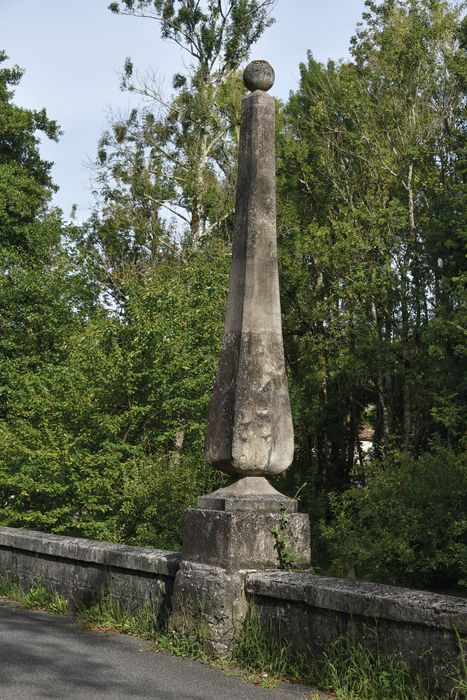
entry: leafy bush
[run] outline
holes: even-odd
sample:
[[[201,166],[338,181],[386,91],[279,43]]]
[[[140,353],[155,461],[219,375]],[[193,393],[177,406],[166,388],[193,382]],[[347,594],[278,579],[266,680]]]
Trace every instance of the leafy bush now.
[[[218,358],[229,259],[223,248],[191,257],[190,264],[177,260],[148,272],[143,281],[133,282],[128,291],[128,319],[98,311],[71,334],[60,358],[29,367],[9,366],[5,392],[8,397],[8,410],[0,414],[0,523],[5,526],[20,527],[146,546],[177,548],[181,545],[181,522],[185,508],[195,504],[197,495],[216,489],[225,479],[205,464],[203,449],[205,422]]]
[[[183,519],[186,508],[195,506],[197,496],[204,492],[214,490],[224,480],[220,474],[218,479],[210,466],[203,464],[202,451],[190,455],[181,455],[179,461],[174,454],[152,461],[147,460],[135,465],[130,466],[124,482],[122,504],[117,523],[117,528],[123,541],[136,546],[156,546],[163,549],[176,550],[181,549]]]
[[[417,459],[401,454],[389,455],[372,466],[363,486],[356,486],[339,495],[331,493],[330,502],[333,519],[330,524],[322,524],[321,530],[329,548],[332,562],[331,573],[346,576],[352,568],[356,577],[385,583],[438,588],[459,585],[467,586],[467,474],[464,458],[438,446],[432,452],[423,454]]]

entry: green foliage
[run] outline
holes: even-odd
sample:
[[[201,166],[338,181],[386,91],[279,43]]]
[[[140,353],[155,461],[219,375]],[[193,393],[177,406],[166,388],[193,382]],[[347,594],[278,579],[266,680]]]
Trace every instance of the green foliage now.
[[[358,643],[349,643],[341,638],[335,642],[325,654],[325,659],[320,668],[319,675],[321,687],[332,688],[339,700],[430,700],[430,696],[423,691],[420,679],[411,677],[407,667],[402,661],[396,658],[382,659],[371,653],[362,645]]]
[[[193,634],[187,634],[168,632],[165,623],[161,622],[158,606],[148,605],[137,611],[128,609],[124,602],[116,600],[112,597],[111,590],[100,594],[96,602],[81,608],[77,614],[78,619],[85,627],[93,629],[97,628],[106,631],[115,630],[123,633],[141,637],[153,641],[156,650],[171,653],[177,656],[206,660],[209,660],[204,651],[204,636],[202,625],[198,624],[192,630]]]
[[[257,613],[254,607],[250,607],[234,651],[233,659],[242,666],[267,678],[279,680],[286,677],[296,682],[311,682],[312,673],[309,662],[303,657],[299,655],[292,655],[289,648],[264,631],[260,624]]]
[[[163,633],[158,636],[156,642],[158,650],[173,654],[180,657],[186,657],[207,662],[208,658],[204,650],[205,634],[202,626],[198,625],[193,632],[189,634],[171,633]]]
[[[68,613],[68,603],[66,599],[56,591],[51,591],[47,589],[43,580],[39,578],[35,581],[26,590],[19,582],[11,580],[7,578],[0,579],[0,597],[12,599],[22,607],[34,609],[46,610],[56,614],[63,615]]]
[[[149,605],[137,611],[131,611],[121,602],[114,600],[111,594],[108,590],[100,594],[96,602],[81,607],[77,612],[77,616],[82,625],[88,628],[97,628],[107,631],[113,630],[123,633],[142,637],[146,639],[154,639],[159,635],[160,623],[157,608]]]
[[[310,684],[331,692],[339,700],[430,700],[429,696],[423,691],[421,679],[411,677],[405,664],[397,658],[383,659],[372,653],[363,645],[352,640],[339,639],[329,647],[321,661],[311,664],[305,655],[293,653],[287,645],[276,640],[272,634],[268,634],[261,626],[255,608],[250,608],[243,630],[234,653],[234,659],[243,666],[259,674],[260,678],[268,678],[270,683],[285,678],[292,681]]]
[[[228,258],[223,247],[190,256],[189,262],[175,258],[145,278],[145,285],[128,286],[128,306],[131,324],[99,312],[83,328],[68,338],[66,355],[58,366],[49,364],[32,373],[16,374],[10,392],[9,417],[0,427],[0,516],[3,524],[176,549],[180,547],[181,521],[185,508],[196,503],[196,496],[221,484],[223,479],[206,466],[203,459],[204,426],[218,354],[227,277]]]
[[[48,204],[54,185],[38,149],[39,137],[58,138],[58,126],[43,112],[16,107],[12,92],[21,77],[20,69],[0,66],[0,523],[170,549],[180,547],[182,513],[200,494],[218,487],[223,480],[204,464],[203,447],[205,420],[218,358],[229,264],[240,99],[244,91],[237,68],[269,23],[274,1],[232,0],[195,3],[178,0],[112,2],[112,12],[156,19],[163,36],[180,44],[190,57],[187,69],[173,78],[173,95],[164,97],[151,76],[142,79],[126,59],[121,87],[142,96],[145,105],[108,126],[99,146],[96,169],[97,210],[83,227],[66,226]],[[466,22],[460,22],[460,6],[439,0],[385,0],[370,3],[354,38],[348,62],[320,64],[310,55],[300,69],[300,86],[285,106],[278,105],[278,218],[283,322],[296,441],[295,467],[275,485],[291,494],[306,481],[302,502],[314,522],[314,558],[325,566],[328,553],[335,571],[411,585],[445,585],[466,580],[464,537],[465,482],[458,455],[464,447],[465,383],[465,108]],[[275,536],[283,567],[292,565],[284,514]],[[373,453],[365,459],[360,437],[362,427],[375,429]],[[324,520],[324,541],[319,537],[317,521]]]
[[[195,457],[181,456],[179,461],[174,463],[174,456],[168,455],[164,460],[160,460],[159,464],[143,462],[139,465],[130,465],[123,489],[123,497],[117,525],[123,541],[140,546],[155,546],[172,550],[181,550],[181,538],[183,518],[186,508],[194,506],[198,495],[203,492],[203,484],[210,478],[207,469],[200,469],[201,455]]]
[[[146,239],[143,244],[147,256],[152,253],[161,237],[161,219],[171,215],[179,236],[195,247],[214,232],[229,239],[232,221],[239,119],[239,102],[244,90],[238,71],[240,64],[248,57],[251,47],[273,21],[270,14],[276,0],[229,0],[194,2],[187,0],[124,0],[110,4],[109,9],[114,13],[157,20],[163,38],[174,42],[186,53],[189,62],[186,70],[173,76],[172,83],[175,93],[170,97],[163,95],[153,73],[145,75],[135,73],[131,59],[126,60],[122,77],[121,88],[144,97],[144,103],[126,119],[119,119],[104,132],[99,148],[96,174],[102,206],[101,214],[94,224],[92,237],[102,242],[98,252],[108,254],[109,232],[120,236],[128,227],[135,232],[133,250],[138,246],[141,254],[142,230]]]
[[[79,274],[62,246],[62,239],[70,233],[63,226],[58,211],[47,211],[47,203],[54,188],[50,176],[51,163],[41,160],[38,146],[40,133],[56,141],[59,132],[56,123],[48,119],[44,110],[39,112],[18,107],[12,103],[13,91],[9,89],[19,82],[23,72],[18,68],[2,68],[1,64],[7,60],[4,53],[0,52],[0,299],[0,312],[2,327],[0,342],[2,365],[0,369],[0,384],[7,383],[6,375],[14,374],[24,369],[24,364],[42,362],[56,353],[70,326],[78,320],[84,306],[77,292]]]
[[[38,112],[17,107],[12,103],[13,92],[7,87],[17,85],[22,73],[18,68],[0,70],[0,126],[1,138],[0,159],[0,311],[2,330],[0,337],[0,510],[4,524],[17,522],[46,530],[61,520],[69,491],[64,484],[66,461],[62,462],[64,433],[54,421],[56,413],[51,396],[51,386],[58,381],[61,363],[66,356],[69,337],[81,329],[96,301],[95,288],[79,265],[80,254],[70,246],[76,229],[62,225],[60,212],[47,210],[47,203],[53,187],[50,177],[51,164],[40,159],[37,131],[56,139],[58,132],[57,125],[48,119],[44,110]],[[19,520],[14,514],[22,510]],[[7,59],[1,53],[0,63]]]
[[[193,3],[187,0],[123,0],[119,2],[113,2],[108,6],[112,12],[156,19],[160,22],[162,37],[171,40],[188,50],[192,58],[199,62],[202,67],[207,69],[209,64],[220,60],[222,67],[234,69],[248,57],[250,47],[273,22],[269,14],[276,0],[225,0]]]
[[[281,507],[278,526],[271,531],[274,538],[274,547],[277,552],[279,563],[279,568],[282,570],[290,570],[292,569],[296,559],[293,549],[289,544],[290,538],[285,534],[289,520],[285,508]]]
[[[298,568],[303,561],[296,553],[290,542],[290,538],[286,534],[289,522],[288,507],[282,504],[277,527],[270,531],[274,539],[274,547],[277,552],[279,567],[282,570],[286,570],[290,571]]]
[[[467,471],[464,459],[440,447],[415,459],[407,455],[389,454],[367,468],[364,485],[354,486],[341,495],[331,494],[330,501],[333,519],[329,524],[322,524],[322,533],[329,547],[333,574],[346,575],[351,568],[357,577],[392,584],[422,585],[435,588],[467,584],[467,522],[465,515],[467,508]]]
[[[369,4],[352,43],[352,56],[348,62],[320,64],[310,55],[300,69],[300,85],[285,107],[279,140],[279,240],[284,328],[296,438],[295,473],[288,477],[290,491],[301,482],[309,483],[302,499],[313,518],[335,516],[325,506],[324,494],[346,490],[365,461],[360,436],[362,428],[374,428],[373,457],[378,457],[394,446],[415,456],[426,451],[434,438],[452,451],[461,451],[465,408],[465,306],[462,252],[465,233],[465,25],[460,22],[460,5],[443,2],[393,0]],[[316,532],[314,556],[325,562],[324,552]]]
[[[461,658],[459,671],[457,676],[452,678],[455,684],[453,692],[455,700],[460,700],[467,695],[467,658],[466,647],[467,639],[460,636],[456,629],[457,639]]]

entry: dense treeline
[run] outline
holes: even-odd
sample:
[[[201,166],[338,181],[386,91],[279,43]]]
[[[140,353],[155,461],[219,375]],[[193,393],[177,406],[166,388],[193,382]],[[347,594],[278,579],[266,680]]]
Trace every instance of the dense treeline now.
[[[421,560],[430,552],[443,549],[454,570],[466,566],[465,533],[465,471],[451,455],[462,450],[465,344],[465,308],[462,304],[463,249],[465,242],[465,26],[459,24],[455,10],[443,2],[367,2],[368,10],[352,41],[351,62],[322,66],[310,56],[301,69],[301,85],[286,105],[282,144],[280,191],[284,303],[288,357],[300,408],[294,421],[301,434],[297,459],[302,481],[308,481],[309,464],[315,468],[310,507],[316,494],[343,491],[350,484],[360,484],[331,502],[335,519],[326,530],[338,572],[375,575],[375,561],[387,580],[437,579],[437,564],[422,574]],[[366,465],[359,444],[359,430],[364,425],[374,428],[373,464]],[[420,457],[415,473],[407,459]],[[444,502],[439,513],[434,513],[439,498]],[[409,517],[401,518],[401,500]]]
[[[18,68],[0,68],[0,241],[2,273],[0,280],[0,523],[162,547],[179,547],[183,509],[224,480],[203,462],[204,428],[220,343],[229,269],[241,81],[239,69],[254,42],[269,25],[274,0],[226,0],[195,5],[184,0],[126,1],[109,5],[113,12],[157,19],[164,37],[177,42],[190,56],[190,69],[173,77],[173,96],[160,95],[154,76],[137,73],[127,59],[121,86],[144,97],[141,108],[107,125],[99,144],[95,167],[96,210],[84,226],[66,225],[48,202],[53,189],[50,167],[39,157],[37,132],[57,139],[59,127],[44,114],[16,107],[12,90],[22,75]],[[293,494],[298,488],[315,527],[315,561],[326,571],[378,580],[428,586],[467,585],[467,480],[463,438],[465,331],[464,278],[466,25],[458,5],[438,0],[371,0],[352,41],[349,61],[322,65],[310,54],[301,68],[300,86],[286,104],[278,104],[278,223],[284,333],[296,438],[295,462],[279,489]],[[371,455],[363,453],[362,428],[375,430]]]

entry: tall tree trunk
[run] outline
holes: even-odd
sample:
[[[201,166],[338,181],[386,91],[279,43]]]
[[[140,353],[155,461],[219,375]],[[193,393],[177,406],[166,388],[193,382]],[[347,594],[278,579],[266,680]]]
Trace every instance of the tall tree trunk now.
[[[327,418],[327,402],[328,398],[327,391],[327,373],[325,372],[321,383],[320,392],[320,399],[321,419],[317,427],[316,435],[317,455],[317,476],[316,491],[318,495],[325,493],[327,481],[328,455],[328,441],[326,420]]]
[[[201,240],[202,234],[201,226],[202,224],[202,217],[203,197],[205,186],[205,175],[204,175],[208,149],[207,138],[206,134],[201,134],[198,146],[197,160],[194,166],[194,195],[192,201],[192,206],[190,226],[191,230],[191,244],[194,248],[198,247]]]
[[[413,162],[408,165],[407,181],[409,237],[405,251],[401,282],[402,301],[402,332],[401,336],[403,361],[403,384],[402,391],[403,413],[402,448],[404,452],[409,450],[412,427],[412,406],[409,379],[409,316],[408,312],[410,283],[409,275],[412,259],[412,276],[414,284],[416,317],[416,336],[420,325],[420,288],[418,254],[416,248],[416,232],[413,181]]]
[[[408,302],[408,275],[406,269],[406,261],[403,262],[401,276],[401,315],[402,319],[401,338],[402,364],[402,442],[401,446],[403,451],[408,451],[410,442],[411,424],[411,406],[409,380],[408,374],[409,360],[409,325]],[[404,257],[407,258],[407,252]]]
[[[376,376],[377,402],[377,423],[375,433],[375,449],[377,453],[380,451],[381,444],[389,433],[389,424],[388,413],[385,396],[385,388],[384,375],[380,360],[378,360]],[[374,300],[371,301],[371,308],[372,318],[378,337],[378,342],[381,347],[382,336],[376,306]]]

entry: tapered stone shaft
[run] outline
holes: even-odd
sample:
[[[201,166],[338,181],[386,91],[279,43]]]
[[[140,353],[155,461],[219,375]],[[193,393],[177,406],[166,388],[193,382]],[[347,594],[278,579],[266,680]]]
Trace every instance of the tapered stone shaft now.
[[[276,475],[288,468],[293,458],[293,430],[283,349],[276,238],[275,119],[275,100],[264,92],[273,84],[274,74],[267,62],[255,61],[247,67],[244,76],[245,83],[252,92],[242,99],[239,160],[231,273],[220,361],[209,414],[206,438],[206,461],[222,471],[240,477]]]

